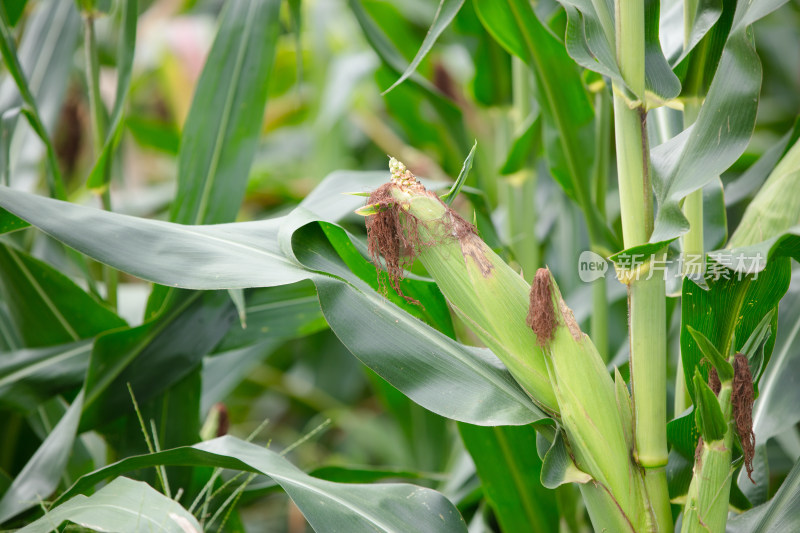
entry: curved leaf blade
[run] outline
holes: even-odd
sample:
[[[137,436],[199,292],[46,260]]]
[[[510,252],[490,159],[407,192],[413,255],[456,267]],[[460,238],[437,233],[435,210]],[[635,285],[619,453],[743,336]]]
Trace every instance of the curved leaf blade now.
[[[464,0],[441,0],[435,14],[434,19],[429,29],[417,54],[398,80],[382,93],[384,95],[407,79],[417,68],[426,55],[429,53],[436,41],[441,34],[451,23],[464,4]]]
[[[84,378],[93,344],[91,341],[81,341],[76,343],[36,349],[26,349],[4,353],[0,361],[0,405],[7,405],[25,412],[32,411],[40,404],[56,394],[80,386]]]
[[[357,357],[417,403],[444,416],[475,424],[524,424],[540,419],[543,415],[490,352],[461,345],[387,301],[347,267],[323,234],[299,232],[294,243],[291,238],[298,230],[320,218],[301,206],[289,217],[256,222],[207,226],[188,226],[136,218],[61,202],[0,187],[0,204],[68,244],[97,259],[129,273],[159,283],[198,289],[285,285],[310,278],[317,286],[324,314],[335,332]],[[380,313],[365,315],[383,332],[373,336],[361,325],[350,322],[333,310],[341,302],[355,310],[358,317],[366,307]],[[393,337],[393,352],[387,352],[383,337]],[[413,367],[419,370],[420,375],[411,375],[407,369]],[[333,216],[336,210],[330,207],[326,215]],[[352,199],[342,196],[342,201],[349,203]]]
[[[126,326],[125,321],[96,301],[68,278],[49,265],[11,246],[0,244],[0,286],[11,315],[27,347],[38,347],[76,341],[94,336],[104,331]]]
[[[329,530],[372,533],[376,531],[404,533],[436,531],[446,533],[466,533],[466,526],[456,508],[442,495],[432,490],[406,484],[347,484],[330,482],[307,475],[278,454],[262,447],[229,436],[225,436],[189,447],[184,447],[153,454],[128,458],[83,477],[59,499],[62,500],[86,491],[103,479],[129,471],[156,465],[202,465],[261,473],[272,478],[284,488],[316,530],[323,531]]]
[[[83,403],[83,391],[80,392],[67,411],[14,480],[0,500],[0,524],[20,513],[37,505],[39,501],[49,496],[56,488],[69,458],[77,431]]]
[[[220,27],[200,78],[183,132],[178,161],[178,192],[173,204],[170,220],[186,224],[210,224],[232,221],[240,208],[257,142],[267,98],[267,87],[279,31],[279,0],[235,0],[226,4],[220,23]]]
[[[113,154],[120,140],[124,122],[123,111],[130,87],[134,55],[138,17],[138,0],[124,0],[122,7],[122,30],[119,41],[117,57],[117,85],[114,106],[110,118],[110,127],[100,153],[87,181],[87,187],[94,188],[99,188],[107,185],[111,177],[110,168]]]
[[[51,510],[43,517],[18,531],[26,533],[46,533],[55,529],[63,522],[70,522],[97,530],[125,533],[149,533],[155,531],[167,533],[199,533],[201,529],[200,525],[194,517],[178,503],[162,494],[143,482],[121,477],[114,480],[91,496],[79,495]]]
[[[800,460],[794,466],[776,494],[770,501],[732,518],[728,522],[727,533],[765,533],[777,531],[796,531],[800,526]]]

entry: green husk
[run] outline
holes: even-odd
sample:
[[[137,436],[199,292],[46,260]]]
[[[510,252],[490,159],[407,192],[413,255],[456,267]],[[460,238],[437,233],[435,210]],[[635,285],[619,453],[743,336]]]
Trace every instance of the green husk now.
[[[403,217],[406,233],[413,233],[418,248],[414,251],[455,311],[486,346],[495,353],[536,403],[551,414],[558,414],[558,406],[549,378],[543,355],[535,336],[525,323],[528,307],[528,284],[480,239],[471,226],[418,183],[402,164],[393,159],[391,166],[393,173],[393,185],[390,190],[392,198]]]
[[[590,511],[595,529],[610,528],[616,531],[632,530],[639,531],[646,530],[653,517],[647,510],[643,479],[640,471],[632,460],[630,406],[626,391],[615,385],[608,373],[600,355],[587,335],[582,333],[570,310],[566,305],[549,270],[541,268],[537,273],[532,287],[530,324],[543,346],[549,372],[561,410],[561,421],[565,428],[572,452],[578,467],[593,477],[592,487],[601,490],[607,497],[594,494],[590,487],[582,487],[588,505],[594,506]],[[626,524],[625,529],[619,529],[620,524]]]
[[[732,430],[731,423],[732,408],[731,403],[731,381],[721,383],[718,400],[724,420],[727,421],[724,437],[710,442],[703,442],[701,448],[696,455],[693,477],[689,489],[683,515],[681,533],[720,533],[724,532],[728,510],[728,504],[732,474],[731,469]]]

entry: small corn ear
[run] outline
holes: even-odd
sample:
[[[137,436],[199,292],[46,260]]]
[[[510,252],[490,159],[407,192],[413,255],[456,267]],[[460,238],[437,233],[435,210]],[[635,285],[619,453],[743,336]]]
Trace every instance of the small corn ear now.
[[[549,270],[541,268],[536,274],[531,291],[531,311],[528,322],[542,344],[549,373],[561,412],[561,422],[566,429],[568,440],[578,468],[588,473],[607,490],[629,522],[636,528],[646,523],[642,478],[631,459],[630,409],[627,392],[614,385],[598,352],[588,336],[582,333],[570,310],[566,305]],[[614,514],[614,510],[604,509],[604,513]],[[602,502],[605,498],[598,496],[597,501]]]

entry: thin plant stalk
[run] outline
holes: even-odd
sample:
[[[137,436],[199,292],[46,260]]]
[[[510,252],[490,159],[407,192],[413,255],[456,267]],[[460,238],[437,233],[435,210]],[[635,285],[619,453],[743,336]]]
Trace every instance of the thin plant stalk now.
[[[510,244],[516,259],[522,269],[523,276],[529,283],[540,265],[539,243],[536,237],[536,211],[531,204],[535,197],[537,178],[536,173],[532,166],[533,161],[531,156],[523,169],[509,177],[503,182],[508,214],[508,227],[511,240]],[[512,59],[513,103],[511,120],[514,130],[520,132],[526,121],[532,111],[531,98],[533,92],[532,75],[528,67],[519,58],[515,57]]]
[[[665,281],[659,273],[652,271],[653,263],[664,258],[661,252],[645,260],[645,266],[629,284],[628,302],[629,306],[630,358],[634,425],[635,458],[645,473],[645,486],[649,501],[656,516],[658,531],[672,531],[672,522],[666,478],[667,451],[666,434],[666,304]],[[627,87],[614,86],[614,107],[618,174],[624,247],[629,248],[648,242],[653,227],[653,203],[649,175],[649,154],[646,129],[645,91],[644,32],[644,4],[637,0],[615,0],[617,59]]]
[[[606,217],[605,198],[607,188],[611,135],[611,106],[605,84],[596,92],[595,101],[595,114],[596,122],[595,163],[592,181],[592,189],[593,201],[603,221]],[[609,357],[608,320],[608,305],[606,281],[604,277],[592,282],[592,313],[590,325],[590,335],[603,360],[607,362]]]
[[[703,211],[703,190],[699,189],[689,194],[684,201],[683,212],[689,222],[689,231],[683,236],[684,274],[696,277],[702,277],[705,271]],[[684,128],[688,127],[695,122],[699,113],[699,105],[695,102],[688,102],[684,108]]]
[[[13,37],[5,19],[0,16],[0,54],[3,58],[5,65],[15,82],[24,103],[23,113],[30,123],[32,128],[45,145],[48,163],[50,170],[47,182],[51,197],[61,200],[67,200],[66,189],[60,171],[54,147],[41,120],[37,103],[30,89],[24,72],[15,51]]]
[[[106,136],[106,113],[100,96],[99,83],[99,65],[93,13],[86,13],[84,17],[84,44],[86,67],[86,74],[89,97],[92,136],[95,156],[99,157],[102,152]],[[105,265],[103,269],[104,280],[106,285],[106,301],[113,310],[117,309],[117,298],[118,272],[112,267]],[[99,195],[103,208],[108,211],[112,210],[109,187],[104,187]]]

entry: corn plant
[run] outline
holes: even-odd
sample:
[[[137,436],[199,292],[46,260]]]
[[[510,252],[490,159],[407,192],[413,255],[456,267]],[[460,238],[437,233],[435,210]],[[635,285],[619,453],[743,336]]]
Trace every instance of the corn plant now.
[[[343,3],[255,0],[174,3],[172,14],[138,0],[33,0],[0,5],[0,44],[5,70],[0,93],[0,289],[0,524],[30,532],[56,530],[65,522],[103,531],[263,530],[248,513],[276,515],[275,530],[436,532],[495,531],[735,532],[800,530],[800,393],[792,384],[800,370],[797,271],[791,261],[800,259],[800,138],[791,72],[775,58],[775,35],[797,38],[797,6],[782,0],[557,0],[442,0],[436,4],[353,0]],[[136,52],[178,13],[216,19],[217,31],[195,81],[170,54],[150,73],[137,72]],[[143,217],[125,202],[141,195],[139,160],[161,160],[176,187]],[[243,397],[282,419],[276,424],[243,423]],[[296,202],[287,191],[312,174],[316,185]],[[280,490],[294,503],[279,508],[268,496]],[[288,196],[270,208],[252,206],[277,193]],[[333,426],[342,439],[320,437]],[[355,163],[365,170],[331,170]]]

